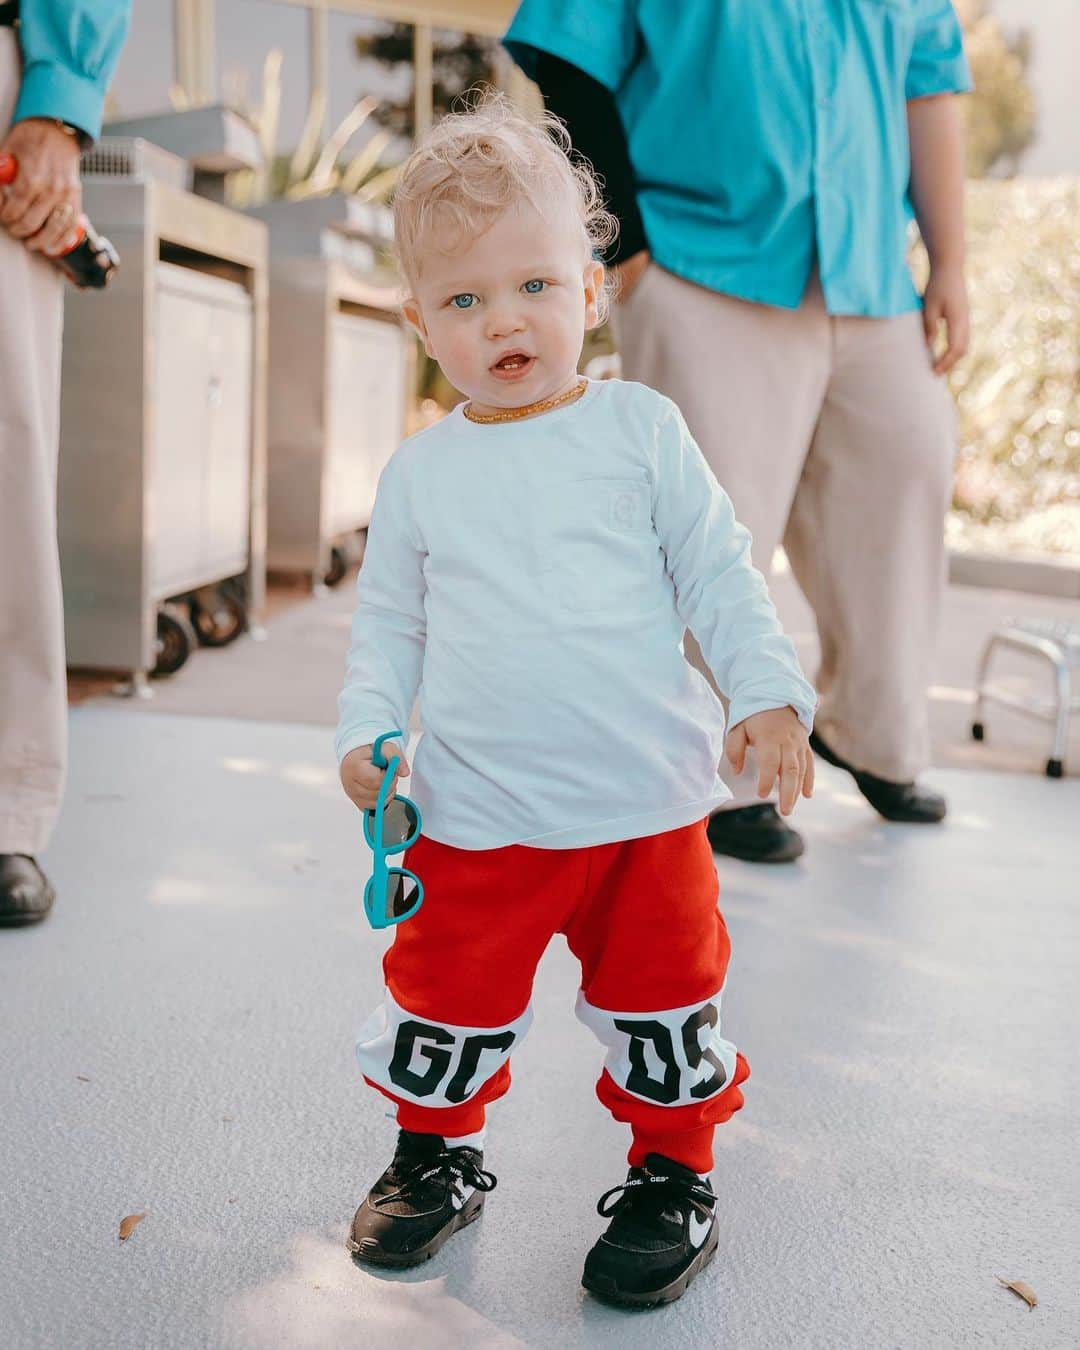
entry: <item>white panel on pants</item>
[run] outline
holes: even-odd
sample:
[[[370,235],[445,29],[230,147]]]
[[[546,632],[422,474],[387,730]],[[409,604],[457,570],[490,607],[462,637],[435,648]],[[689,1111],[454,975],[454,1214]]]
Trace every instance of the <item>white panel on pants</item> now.
[[[497,1027],[465,1027],[417,1017],[400,1006],[387,989],[383,1003],[361,1028],[356,1048],[357,1061],[365,1077],[394,1096],[423,1106],[442,1108],[461,1104],[475,1096],[482,1086],[499,1070],[528,1031],[533,1015],[530,1006],[513,1022]]]
[[[630,1094],[654,1104],[671,1107],[692,1105],[718,1093],[733,1079],[736,1065],[736,1047],[720,1035],[721,989],[709,1000],[679,1008],[652,1012],[625,1013],[593,1007],[579,990],[575,1014],[609,1048],[603,1066],[616,1084]]]

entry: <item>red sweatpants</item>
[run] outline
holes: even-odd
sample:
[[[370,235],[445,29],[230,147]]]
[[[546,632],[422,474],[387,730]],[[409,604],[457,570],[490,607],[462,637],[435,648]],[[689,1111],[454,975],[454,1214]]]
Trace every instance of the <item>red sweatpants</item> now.
[[[530,998],[534,974],[543,951],[556,933],[562,933],[583,968],[576,1013],[608,1048],[596,1095],[615,1117],[632,1127],[631,1165],[655,1151],[702,1173],[711,1169],[713,1128],[741,1107],[748,1064],[720,1034],[720,1004],[730,950],[726,927],[717,907],[718,881],[703,822],[658,835],[580,849],[546,850],[516,845],[489,851],[460,850],[422,837],[408,853],[407,865],[424,881],[425,899],[417,915],[398,926],[384,961],[386,1000],[361,1031],[356,1053],[366,1081],[396,1102],[398,1123],[407,1130],[459,1137],[482,1129],[486,1105],[508,1091],[510,1055],[531,1021]]]

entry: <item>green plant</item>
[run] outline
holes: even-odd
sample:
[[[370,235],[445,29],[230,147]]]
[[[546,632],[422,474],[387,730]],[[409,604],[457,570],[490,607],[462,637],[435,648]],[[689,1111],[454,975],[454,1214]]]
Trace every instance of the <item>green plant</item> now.
[[[257,104],[239,108],[258,130],[264,165],[254,172],[233,174],[229,187],[229,203],[241,208],[281,197],[295,200],[337,192],[354,194],[366,201],[385,202],[392,191],[399,166],[383,167],[381,161],[392,135],[387,129],[377,131],[357,154],[346,160],[341,157],[348,142],[379,108],[378,102],[369,96],[359,99],[324,142],[322,138],[326,99],[320,90],[312,93],[300,140],[290,155],[276,154],[281,98],[282,51],[274,48],[264,62],[261,94]],[[232,101],[243,104],[244,100],[238,97]]]

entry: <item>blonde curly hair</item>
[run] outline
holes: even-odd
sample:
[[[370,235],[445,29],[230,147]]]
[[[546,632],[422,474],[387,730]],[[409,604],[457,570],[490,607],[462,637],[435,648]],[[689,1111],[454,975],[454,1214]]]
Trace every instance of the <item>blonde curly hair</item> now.
[[[422,252],[434,242],[440,253],[452,254],[491,225],[504,210],[525,201],[538,210],[548,210],[553,200],[564,204],[580,219],[584,260],[603,251],[615,238],[619,223],[604,207],[599,183],[589,163],[573,152],[568,132],[561,121],[547,113],[534,120],[523,115],[505,96],[491,89],[477,89],[459,99],[461,109],[446,116],[432,128],[406,159],[395,188],[393,203],[396,260],[407,283],[412,284],[419,275]]]

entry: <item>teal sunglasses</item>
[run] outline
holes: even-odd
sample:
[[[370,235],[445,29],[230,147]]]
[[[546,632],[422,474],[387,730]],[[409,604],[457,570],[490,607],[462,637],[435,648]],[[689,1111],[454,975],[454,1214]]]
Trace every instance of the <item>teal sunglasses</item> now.
[[[373,873],[365,888],[364,907],[369,923],[375,930],[390,927],[411,918],[421,906],[424,892],[420,879],[409,869],[387,865],[387,858],[406,851],[421,836],[422,820],[419,808],[408,797],[389,795],[400,756],[391,753],[388,759],[382,747],[387,740],[403,737],[399,729],[378,737],[373,746],[372,761],[377,768],[386,769],[374,809],[363,813],[364,838],[372,850],[374,860]]]

